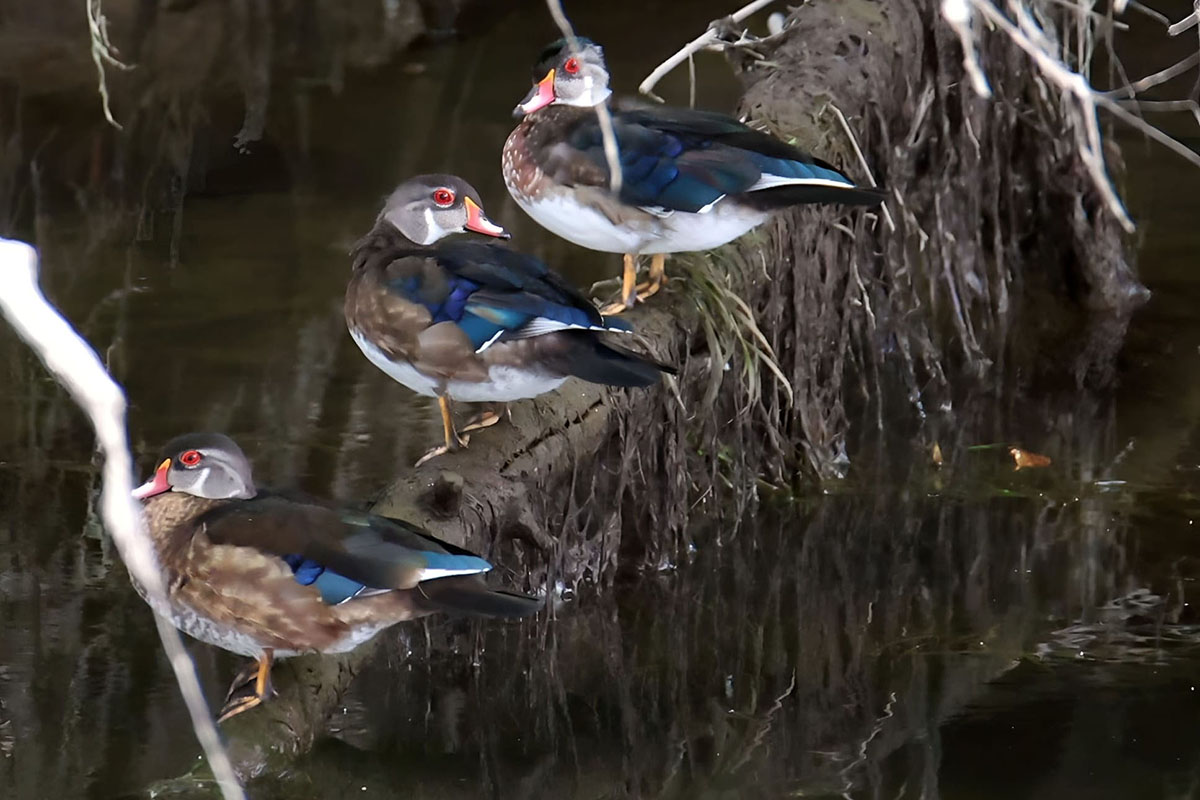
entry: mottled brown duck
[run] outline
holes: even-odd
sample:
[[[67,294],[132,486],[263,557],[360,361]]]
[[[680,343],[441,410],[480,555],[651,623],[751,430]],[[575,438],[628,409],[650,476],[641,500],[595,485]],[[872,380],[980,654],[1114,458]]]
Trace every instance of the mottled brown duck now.
[[[152,477],[133,493],[142,500],[150,534],[167,579],[167,606],[153,609],[186,633],[202,641],[256,660],[233,681],[219,717],[221,721],[258,705],[271,696],[270,672],[273,660],[308,653],[342,653],[354,649],[391,625],[440,612],[496,617],[520,617],[536,612],[542,603],[536,598],[488,588],[480,576],[492,568],[487,561],[405,522],[256,488],[247,456],[229,436],[213,433],[194,433],[174,438],[163,450]]]

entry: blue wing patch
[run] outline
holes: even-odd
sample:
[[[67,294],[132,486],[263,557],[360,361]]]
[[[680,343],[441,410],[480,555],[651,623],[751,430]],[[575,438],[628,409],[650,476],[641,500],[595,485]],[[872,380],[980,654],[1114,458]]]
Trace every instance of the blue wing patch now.
[[[831,168],[815,163],[807,163],[753,154],[752,158],[764,174],[801,180],[826,180],[844,184],[848,186],[854,186],[853,182],[843,174]]]
[[[315,585],[321,593],[322,601],[328,605],[337,605],[356,596],[366,588],[364,584],[352,580],[330,570],[310,559],[297,555],[287,555],[282,558],[291,568],[298,583],[305,585]]]

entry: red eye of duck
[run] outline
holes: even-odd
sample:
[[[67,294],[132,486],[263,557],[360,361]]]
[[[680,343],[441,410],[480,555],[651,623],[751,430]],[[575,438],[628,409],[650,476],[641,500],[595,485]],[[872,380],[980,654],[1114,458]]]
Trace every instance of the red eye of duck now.
[[[180,462],[185,466],[190,467],[197,465],[201,461],[202,457],[199,451],[195,450],[191,450],[183,452],[179,457]]]
[[[439,206],[444,208],[452,205],[455,200],[455,194],[452,190],[443,187],[435,190],[432,196],[435,203]]]
[[[566,60],[563,66],[563,70],[567,73],[573,75],[577,74],[579,72],[580,66],[578,59],[573,56]]]

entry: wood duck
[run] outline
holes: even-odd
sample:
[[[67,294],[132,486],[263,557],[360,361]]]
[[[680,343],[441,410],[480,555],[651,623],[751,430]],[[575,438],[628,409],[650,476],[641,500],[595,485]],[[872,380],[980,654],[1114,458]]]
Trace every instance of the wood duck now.
[[[371,232],[356,244],[344,310],[351,336],[368,359],[392,378],[416,392],[438,398],[443,420],[445,444],[430,451],[418,462],[468,444],[453,423],[450,400],[502,403],[536,396],[558,388],[569,376],[616,387],[646,387],[670,368],[601,338],[604,334],[630,331],[623,322],[603,318],[589,300],[540,260],[496,244],[474,241],[438,241],[444,236],[470,229],[496,237],[507,235],[482,214],[477,192],[462,179],[447,175],[423,175],[407,181],[390,195]],[[464,428],[463,432],[495,423],[500,417],[488,411]]]
[[[588,39],[578,38],[579,52],[573,52],[565,39],[544,49],[534,68],[534,86],[513,112],[521,120],[504,145],[502,165],[508,192],[535,221],[559,236],[589,249],[624,254],[622,304],[606,307],[602,313],[615,313],[659,291],[664,281],[665,254],[710,249],[733,240],[765,221],[772,210],[805,203],[838,203],[867,206],[880,205],[885,194],[879,189],[860,187],[831,165],[723,113],[671,107],[656,107],[611,111],[622,174],[620,192],[613,195],[596,107],[609,102],[609,75],[601,47]],[[652,254],[649,283],[635,288],[636,256]]]
[[[273,659],[311,652],[338,653],[350,651],[391,625],[441,611],[493,617],[520,617],[536,612],[542,603],[535,598],[489,589],[479,576],[492,568],[488,562],[409,523],[255,488],[248,458],[233,440],[220,433],[192,433],[172,439],[164,448],[152,477],[133,492],[143,503],[149,531],[166,578],[168,602],[165,608],[154,604],[135,580],[137,591],[180,630],[204,642],[256,660],[232,682],[219,722],[260,704],[272,694],[269,677]]]

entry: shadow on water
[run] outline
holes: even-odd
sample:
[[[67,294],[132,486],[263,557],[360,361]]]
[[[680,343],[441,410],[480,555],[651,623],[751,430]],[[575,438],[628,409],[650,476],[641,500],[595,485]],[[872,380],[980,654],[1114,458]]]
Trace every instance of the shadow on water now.
[[[809,499],[772,501],[733,535],[711,516],[689,561],[601,592],[585,586],[531,625],[481,625],[442,620],[390,631],[379,658],[357,679],[327,738],[284,785],[258,787],[257,796],[529,797],[1188,797],[1200,782],[1197,620],[1192,606],[1200,484],[1200,327],[1194,315],[1200,284],[1192,269],[1195,179],[1160,153],[1129,142],[1133,206],[1146,221],[1141,276],[1156,294],[1131,327],[1115,394],[1025,397],[1016,389],[961,402],[962,429],[945,431],[942,468],[904,443],[862,444],[850,478]],[[135,444],[143,454],[182,429],[224,428],[245,444],[264,483],[296,484],[317,493],[362,501],[417,457],[437,431],[428,407],[364,363],[347,339],[339,313],[349,244],[368,226],[389,187],[412,172],[451,168],[477,183],[494,218],[581,283],[609,274],[614,260],[574,249],[541,233],[508,200],[495,165],[533,53],[554,34],[539,2],[467,3],[459,13],[460,39],[417,38],[414,4],[296,3],[285,25],[257,15],[262,3],[107,3],[117,41],[142,68],[113,78],[120,137],[101,123],[91,70],[74,4],[0,2],[0,230],[36,239],[43,252],[47,289],[129,388]],[[0,334],[0,795],[13,798],[110,797],[186,770],[196,756],[191,732],[147,613],[94,521],[95,476],[86,424],[8,331]],[[687,10],[663,2],[581,5],[575,22],[606,46],[626,91],[683,39],[729,8],[714,0]],[[1052,456],[1050,468],[1014,472],[1003,448],[976,450],[983,433]],[[735,85],[717,59],[700,59],[704,104],[728,107]],[[193,645],[202,680],[215,698],[235,666],[229,655]],[[263,123],[263,136],[238,153],[231,140]],[[686,98],[679,75],[663,91]]]
[[[1121,798],[1190,796],[1200,764],[1200,742],[1191,723],[1199,706],[1194,678],[1200,633],[1187,586],[1197,577],[1195,544],[1178,540],[1191,520],[1168,485],[1200,455],[1199,441],[1186,444],[1162,485],[1139,484],[1115,456],[1116,416],[1079,415],[1073,434],[1100,447],[1061,447],[1076,457],[1050,471],[1013,471],[1005,452],[960,450],[941,469],[922,464],[869,492],[862,485],[798,504],[771,504],[732,537],[710,528],[694,538],[708,542],[686,565],[562,605],[544,629],[484,627],[447,642],[445,626],[409,633],[388,645],[389,658],[360,675],[335,726],[335,737],[301,766],[301,784],[323,797],[404,786],[406,796],[519,797],[980,797],[1077,796]],[[1173,496],[1164,507],[1152,499],[1165,490]]]

